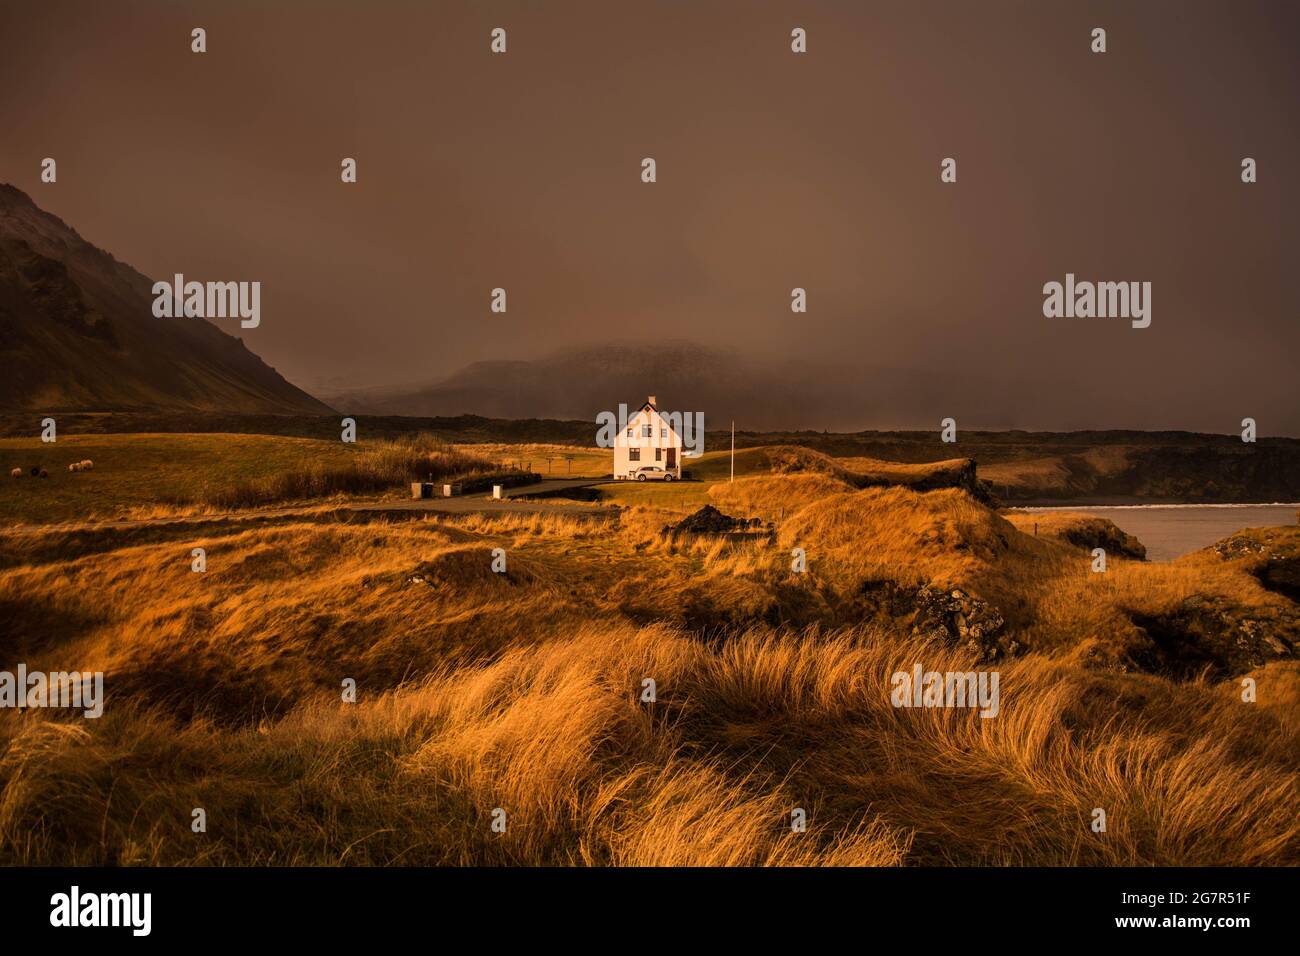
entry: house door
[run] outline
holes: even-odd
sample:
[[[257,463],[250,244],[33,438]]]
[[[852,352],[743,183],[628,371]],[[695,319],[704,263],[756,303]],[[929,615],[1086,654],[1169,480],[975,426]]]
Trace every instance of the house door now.
[[[675,469],[677,465],[677,449],[669,447],[666,451],[666,469]]]

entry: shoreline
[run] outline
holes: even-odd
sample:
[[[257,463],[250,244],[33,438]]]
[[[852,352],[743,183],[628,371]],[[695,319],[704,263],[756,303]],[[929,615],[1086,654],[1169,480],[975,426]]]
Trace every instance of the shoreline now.
[[[1300,509],[1300,502],[1257,501],[1239,502],[1214,502],[1184,501],[1165,499],[1145,499],[1134,497],[1101,499],[1085,499],[1077,501],[1062,502],[1058,499],[1034,499],[1028,502],[1004,503],[1000,511],[1066,511],[1087,508],[1138,509],[1216,508],[1221,509],[1275,507]]]

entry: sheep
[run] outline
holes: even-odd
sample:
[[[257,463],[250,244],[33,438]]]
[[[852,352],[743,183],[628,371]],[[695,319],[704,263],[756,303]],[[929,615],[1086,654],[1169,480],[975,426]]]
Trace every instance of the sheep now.
[[[87,459],[80,462],[81,469],[86,471],[93,470],[94,464],[92,460]]]
[[[81,463],[71,463],[67,466],[69,472],[72,473],[78,472],[82,470],[82,466]]]
[[[49,476],[48,471],[44,469],[39,469],[39,477],[46,480]]]
[[[22,468],[13,468],[10,472],[11,478],[22,478]]]
[[[39,477],[41,470],[40,466],[36,466],[32,466],[29,470],[30,477]]]

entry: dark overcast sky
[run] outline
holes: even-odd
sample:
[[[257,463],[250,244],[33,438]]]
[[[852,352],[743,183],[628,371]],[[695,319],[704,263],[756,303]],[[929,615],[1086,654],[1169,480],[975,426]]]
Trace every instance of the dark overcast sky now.
[[[99,2],[3,2],[0,16],[0,174],[88,238],[149,275],[262,281],[262,327],[238,333],[271,364],[304,386],[427,381],[480,358],[532,358],[562,347],[655,338],[688,339],[754,353],[886,367],[963,368],[1002,382],[1026,374],[1058,384],[1053,396],[1027,385],[1023,403],[1036,425],[1055,408],[1096,406],[1098,424],[1231,430],[1244,414],[1256,415],[1263,434],[1300,433],[1295,384],[1300,341],[1297,178],[1300,173],[1300,4],[1279,2],[616,2]],[[1088,279],[1152,281],[1153,325],[1139,332],[1121,320],[1049,320],[1042,316],[1042,284],[1071,272]],[[491,287],[509,289],[508,315],[488,313]],[[359,159],[359,185],[338,181],[343,156]],[[808,288],[810,313],[789,312],[791,287]],[[808,29],[809,54],[790,53],[791,27]],[[59,183],[38,182],[42,157],[58,159]],[[1240,183],[1241,157],[1259,160],[1259,183]],[[957,185],[938,182],[942,157],[958,159]],[[208,29],[208,54],[189,52],[191,27]],[[1109,53],[1089,52],[1091,27],[1107,28]],[[508,54],[488,50],[491,27],[508,29]],[[659,183],[639,182],[641,157],[656,157]]]

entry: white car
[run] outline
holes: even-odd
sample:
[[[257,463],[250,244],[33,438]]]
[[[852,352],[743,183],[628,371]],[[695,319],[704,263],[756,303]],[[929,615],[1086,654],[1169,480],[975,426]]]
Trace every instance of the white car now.
[[[661,480],[668,482],[674,480],[673,474],[663,469],[662,467],[653,465],[647,465],[637,469],[635,476],[636,480],[640,481],[655,480]]]

